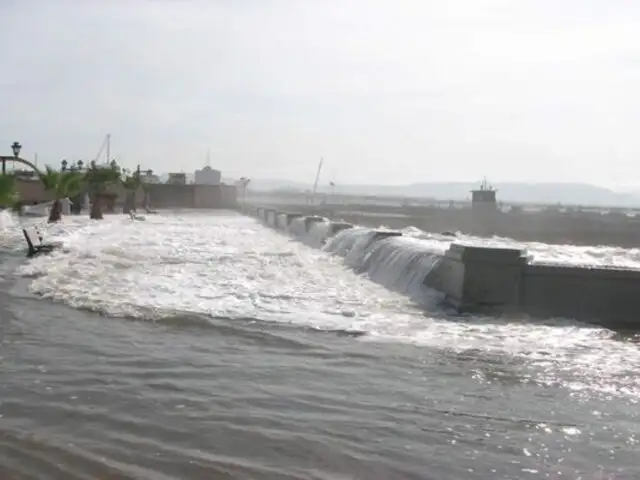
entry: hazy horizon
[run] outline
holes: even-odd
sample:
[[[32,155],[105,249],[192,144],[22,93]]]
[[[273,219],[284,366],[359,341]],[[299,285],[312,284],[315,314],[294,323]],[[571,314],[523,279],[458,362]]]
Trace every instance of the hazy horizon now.
[[[24,145],[22,156],[30,160],[37,151],[40,164],[58,164],[61,158],[90,160],[97,152],[106,133],[112,133],[112,155],[126,166],[190,172],[203,166],[210,149],[212,167],[220,169],[225,177],[286,178],[299,182],[312,183],[320,156],[326,160],[322,179],[343,184],[399,185],[424,182],[479,181],[485,176],[492,182],[580,182],[623,190],[640,187],[640,172],[636,166],[640,143],[634,128],[640,115],[640,32],[640,4],[628,1],[470,0],[450,1],[328,0],[320,2],[258,1],[77,1],[9,0],[1,3],[0,51],[3,61],[0,96],[5,113],[0,120],[0,155],[16,139]]]

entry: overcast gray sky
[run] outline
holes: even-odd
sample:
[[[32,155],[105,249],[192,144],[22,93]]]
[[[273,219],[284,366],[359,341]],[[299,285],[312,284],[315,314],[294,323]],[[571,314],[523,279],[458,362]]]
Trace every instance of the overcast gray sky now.
[[[130,167],[140,163],[159,172],[190,170],[203,165],[210,147],[213,165],[227,175],[312,181],[319,158],[325,157],[326,173],[341,183],[403,183],[444,180],[477,180],[582,181],[611,186],[640,185],[640,2],[616,0],[178,0],[156,1],[128,0],[1,0],[0,5],[0,103],[0,146],[21,140],[25,159],[39,153],[40,163],[95,156],[106,133],[112,133],[112,154]]]

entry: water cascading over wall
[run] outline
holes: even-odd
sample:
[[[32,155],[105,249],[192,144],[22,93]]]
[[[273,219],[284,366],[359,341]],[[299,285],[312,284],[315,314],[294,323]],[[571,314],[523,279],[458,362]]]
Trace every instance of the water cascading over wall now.
[[[312,222],[308,232],[300,237],[300,240],[304,243],[315,248],[322,248],[328,240],[331,226],[331,222],[326,219],[325,220]]]
[[[399,293],[405,294],[416,300],[432,302],[436,292],[428,292],[423,281],[442,258],[443,252],[435,250],[430,246],[416,239],[402,236],[399,232],[389,231],[379,231],[362,228],[354,228],[342,231],[330,238],[324,248],[325,251],[344,257],[345,264],[359,273],[366,274],[371,280]]]
[[[288,227],[288,232],[292,235],[296,237],[300,237],[306,234],[306,228],[305,217],[297,217],[299,218],[294,218],[291,222]]]
[[[287,230],[291,235],[308,244],[324,243],[323,250],[343,257],[346,265],[391,289],[408,295],[425,307],[433,307],[435,302],[442,301],[459,312],[488,314],[523,313],[539,318],[568,317],[611,328],[640,329],[637,313],[640,309],[640,298],[637,294],[637,286],[640,281],[640,270],[621,267],[594,267],[559,265],[540,265],[532,263],[525,248],[517,246],[491,246],[465,241],[453,243],[449,241],[413,238],[411,231],[405,236],[399,231],[377,230],[334,222],[322,217],[293,217]],[[264,211],[256,210],[256,214],[267,224]],[[346,228],[336,234],[338,223]]]
[[[343,257],[345,265],[359,273],[366,275],[373,281],[399,293],[405,294],[423,303],[427,300],[432,306],[434,297],[439,297],[437,293],[426,288],[424,282],[430,272],[442,257],[442,252],[416,239],[404,237],[397,231],[375,230],[359,227],[343,222],[333,222],[326,218],[317,216],[303,216],[281,212],[271,209],[256,208],[256,215],[268,225],[287,233],[306,245]]]

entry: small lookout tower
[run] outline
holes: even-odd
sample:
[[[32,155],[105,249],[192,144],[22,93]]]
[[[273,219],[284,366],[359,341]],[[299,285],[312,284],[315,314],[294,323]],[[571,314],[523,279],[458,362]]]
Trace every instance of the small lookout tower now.
[[[478,211],[493,211],[497,210],[497,203],[496,196],[497,190],[495,189],[488,183],[486,178],[484,178],[479,189],[472,190],[472,209]]]

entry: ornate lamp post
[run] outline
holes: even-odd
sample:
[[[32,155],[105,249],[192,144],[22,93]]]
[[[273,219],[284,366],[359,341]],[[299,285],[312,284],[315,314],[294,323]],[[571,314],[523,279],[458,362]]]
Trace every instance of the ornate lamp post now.
[[[19,156],[22,146],[19,142],[15,141],[11,146],[12,151],[13,153],[13,157],[5,156],[0,157],[2,161],[2,174],[5,175],[6,173],[6,161],[8,160],[15,159],[19,158]]]
[[[19,142],[16,141],[15,140],[11,146],[12,150],[15,158],[18,158],[21,150],[22,146]]]

